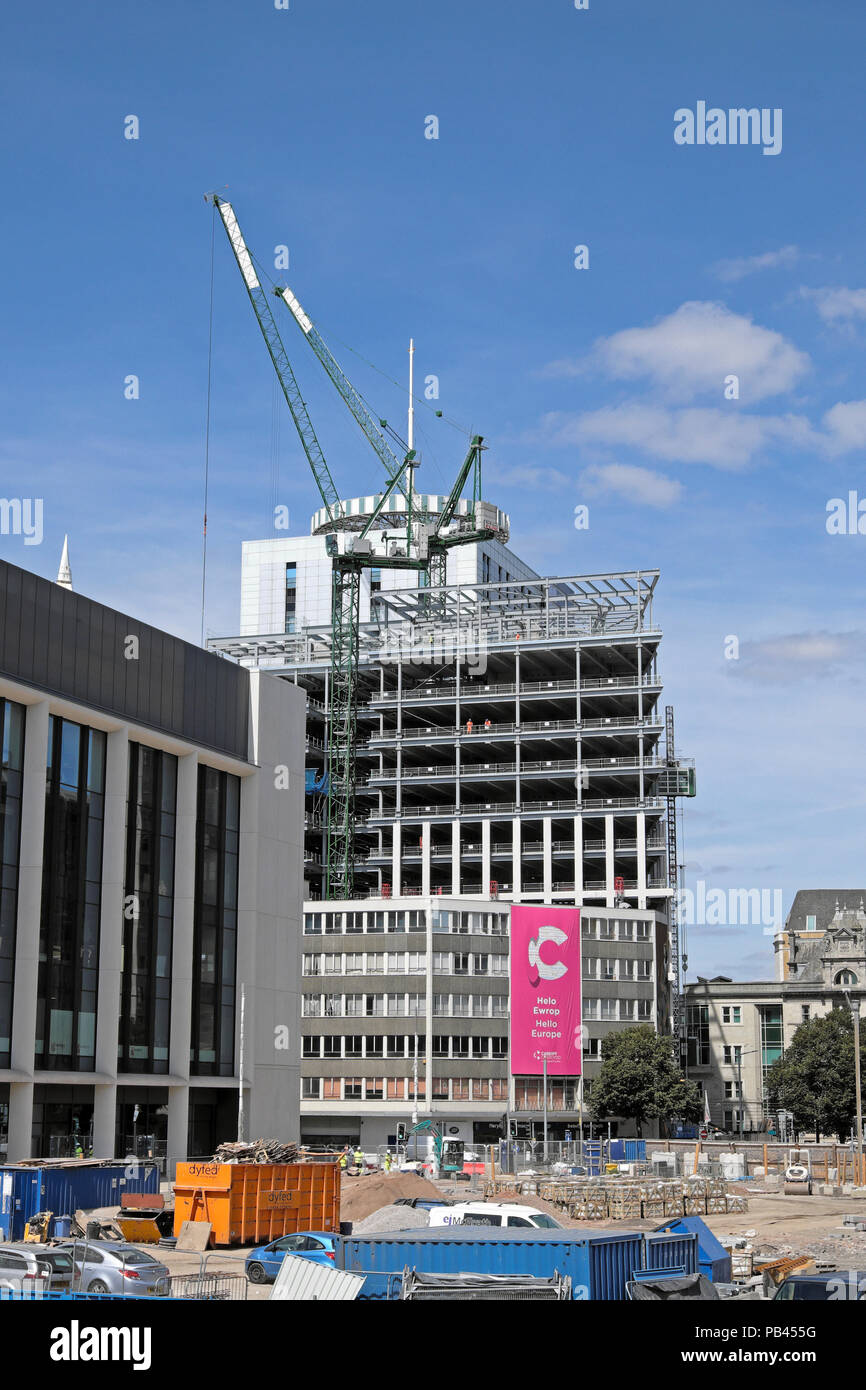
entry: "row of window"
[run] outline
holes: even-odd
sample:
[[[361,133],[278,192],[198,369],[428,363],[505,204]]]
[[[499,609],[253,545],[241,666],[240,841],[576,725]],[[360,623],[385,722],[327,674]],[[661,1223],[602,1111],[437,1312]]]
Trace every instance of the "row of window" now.
[[[650,1021],[653,1016],[653,1001],[648,999],[621,999],[617,998],[605,999],[585,998],[583,1002],[583,1017],[587,1020],[620,1021]]]
[[[596,957],[585,957],[582,962],[584,979],[607,980],[650,980],[652,976],[652,961],[648,959],[635,960],[631,959],[619,959]]]
[[[423,952],[400,952],[337,953],[329,954],[303,954],[303,974],[307,976],[330,975],[334,976],[384,974],[425,975],[427,967],[427,954]],[[432,958],[433,974],[465,976],[508,976],[508,956],[485,953],[434,952]]]
[[[415,1035],[305,1035],[302,1039],[302,1057],[309,1059],[337,1059],[343,1057],[378,1059],[412,1058],[414,1054]],[[432,1055],[436,1058],[452,1058],[503,1059],[508,1056],[508,1039],[504,1036],[450,1036],[446,1034],[434,1036],[432,1043]],[[422,1057],[424,1039],[419,1039]]]
[[[416,1095],[420,1099],[426,1098],[426,1080],[420,1076],[416,1082],[413,1078],[334,1078],[302,1077],[301,1094],[303,1100],[362,1101],[412,1101]],[[433,1077],[430,1090],[431,1099],[447,1101],[498,1101],[506,1104],[508,1098],[508,1079]]]
[[[426,913],[424,909],[345,911],[311,911],[304,915],[304,935],[416,932],[426,931]],[[439,931],[504,936],[508,934],[508,915],[502,912],[445,910],[436,908],[432,913],[432,930]]]
[[[583,939],[634,941],[641,941],[651,939],[651,921],[641,921],[584,917],[581,923],[581,934]]]
[[[424,1016],[426,1012],[426,995],[398,992],[383,994],[306,994],[302,996],[302,1017],[379,1017]],[[469,1018],[508,1017],[508,999],[506,995],[487,995],[433,994],[433,1015],[443,1017],[464,1017]]]

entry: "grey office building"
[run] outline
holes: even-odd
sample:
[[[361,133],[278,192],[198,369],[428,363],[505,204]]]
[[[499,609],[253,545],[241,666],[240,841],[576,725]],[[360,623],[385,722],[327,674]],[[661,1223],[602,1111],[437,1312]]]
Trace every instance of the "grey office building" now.
[[[304,696],[287,683],[240,667],[5,562],[0,562],[0,728],[3,737],[0,824],[0,1152],[11,1161],[31,1156],[155,1154],[168,1162],[212,1152],[217,1141],[237,1135],[240,989],[246,1000],[244,1089],[247,1126],[289,1138],[298,1136],[299,1042],[297,1027],[303,836]]]

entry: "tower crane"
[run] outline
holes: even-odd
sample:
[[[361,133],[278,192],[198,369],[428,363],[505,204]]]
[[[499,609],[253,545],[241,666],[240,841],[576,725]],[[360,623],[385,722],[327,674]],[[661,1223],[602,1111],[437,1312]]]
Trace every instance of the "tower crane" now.
[[[330,705],[328,732],[328,785],[325,872],[325,897],[340,900],[353,896],[361,572],[369,567],[409,569],[444,586],[447,548],[495,536],[504,539],[496,509],[480,501],[481,436],[475,436],[447,501],[434,526],[419,514],[412,480],[418,456],[411,447],[398,459],[368,406],[337,364],[318,331],[288,288],[275,291],[284,301],[385,468],[385,485],[361,528],[352,534],[344,505],[339,496],[255,266],[231,204],[217,195],[210,197],[225,230],[327,515],[326,553],[332,558]],[[396,545],[374,540],[370,533],[396,491],[406,498],[406,540]],[[450,530],[467,477],[475,469],[471,524]]]

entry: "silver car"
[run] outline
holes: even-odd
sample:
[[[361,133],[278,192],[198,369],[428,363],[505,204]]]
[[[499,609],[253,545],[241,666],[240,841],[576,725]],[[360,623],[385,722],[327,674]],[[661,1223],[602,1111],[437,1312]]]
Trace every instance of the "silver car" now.
[[[169,1269],[151,1255],[128,1243],[99,1240],[78,1239],[64,1242],[60,1248],[68,1250],[72,1257],[75,1267],[74,1289],[87,1292],[135,1297],[148,1296],[168,1296],[170,1291]]]
[[[72,1287],[74,1271],[70,1253],[53,1246],[29,1242],[0,1245],[0,1290],[22,1290],[37,1296],[47,1290],[67,1291]]]

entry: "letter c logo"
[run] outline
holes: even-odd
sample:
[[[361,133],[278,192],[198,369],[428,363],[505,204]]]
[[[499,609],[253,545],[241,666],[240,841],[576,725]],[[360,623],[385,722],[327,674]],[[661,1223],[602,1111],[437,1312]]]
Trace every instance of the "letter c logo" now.
[[[558,980],[566,973],[569,967],[560,961],[548,964],[541,959],[541,947],[549,941],[561,946],[567,942],[569,934],[556,926],[547,925],[540,927],[537,938],[531,938],[528,944],[528,960],[530,971],[530,984],[537,986],[540,980]]]

